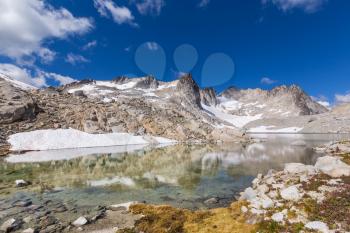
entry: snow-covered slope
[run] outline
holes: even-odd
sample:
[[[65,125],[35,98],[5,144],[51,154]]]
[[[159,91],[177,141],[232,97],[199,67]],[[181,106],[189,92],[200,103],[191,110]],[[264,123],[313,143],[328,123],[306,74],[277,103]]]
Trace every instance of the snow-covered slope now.
[[[23,90],[26,90],[37,89],[37,88],[31,85],[24,83],[13,78],[7,75],[0,73],[0,78],[5,80],[6,81],[10,83],[14,86]]]

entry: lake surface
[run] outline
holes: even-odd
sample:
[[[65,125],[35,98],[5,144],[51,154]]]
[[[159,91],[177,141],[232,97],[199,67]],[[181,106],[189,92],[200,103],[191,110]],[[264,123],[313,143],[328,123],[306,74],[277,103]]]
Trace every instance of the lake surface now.
[[[237,144],[209,145],[173,145],[154,148],[140,146],[103,148],[91,148],[75,150],[63,150],[36,152],[18,155],[12,155],[0,161],[0,199],[13,198],[23,198],[40,199],[42,195],[47,199],[53,200],[58,199],[63,202],[73,202],[77,205],[86,206],[109,205],[132,201],[143,201],[148,203],[165,204],[193,209],[223,206],[233,201],[238,194],[251,184],[256,175],[260,173],[265,174],[269,169],[282,170],[285,163],[296,162],[307,164],[314,164],[319,155],[312,151],[312,147],[334,140],[349,138],[348,135],[259,135],[264,141],[245,146]],[[33,184],[24,188],[15,188],[15,179],[23,179]],[[216,197],[218,201],[209,203],[204,201]]]

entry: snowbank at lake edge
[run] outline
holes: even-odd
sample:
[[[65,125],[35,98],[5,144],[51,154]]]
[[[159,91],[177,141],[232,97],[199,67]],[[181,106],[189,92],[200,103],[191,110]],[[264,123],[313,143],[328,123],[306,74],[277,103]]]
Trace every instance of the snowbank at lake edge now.
[[[176,143],[175,140],[160,137],[148,136],[137,136],[127,133],[91,134],[73,129],[50,129],[46,130],[39,130],[14,134],[9,137],[8,142],[11,146],[10,151],[29,151],[52,150],[61,149],[82,148],[101,147],[148,144],[167,144]]]

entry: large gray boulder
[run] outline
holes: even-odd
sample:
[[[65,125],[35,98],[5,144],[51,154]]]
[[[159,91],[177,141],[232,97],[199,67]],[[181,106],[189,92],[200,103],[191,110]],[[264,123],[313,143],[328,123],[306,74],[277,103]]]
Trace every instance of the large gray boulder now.
[[[7,123],[11,123],[17,121],[31,119],[35,117],[39,110],[35,102],[31,97],[28,91],[20,89],[21,88],[16,87],[9,82],[4,79],[0,78],[0,124]]]

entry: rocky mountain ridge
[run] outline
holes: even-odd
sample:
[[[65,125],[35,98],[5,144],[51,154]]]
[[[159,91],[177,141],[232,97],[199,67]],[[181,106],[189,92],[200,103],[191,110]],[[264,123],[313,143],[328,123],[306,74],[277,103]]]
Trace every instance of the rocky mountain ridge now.
[[[159,82],[152,78],[148,77],[130,80],[120,79],[110,81],[100,81],[86,80],[55,88],[49,88],[34,90],[23,90],[0,78],[1,96],[1,106],[0,110],[1,122],[1,128],[0,137],[3,145],[8,136],[15,133],[43,129],[73,128],[90,133],[109,133],[113,132],[124,133],[130,133],[136,135],[147,135],[160,136],[181,141],[245,141],[243,134],[240,130],[229,124],[208,114],[201,109],[199,88],[190,76],[185,76],[178,81],[169,83]],[[18,92],[22,95],[11,95]],[[14,96],[17,102],[13,103]]]
[[[0,139],[4,145],[8,136],[14,133],[39,129],[62,128],[72,128],[91,133],[127,132],[136,135],[149,135],[160,136],[181,141],[236,141],[244,140],[243,133],[250,128],[294,127],[306,128],[315,122],[321,121],[324,116],[333,117],[337,113],[329,112],[326,108],[312,100],[301,88],[294,85],[277,87],[269,91],[258,89],[241,90],[236,88],[230,88],[218,95],[213,88],[200,89],[191,75],[185,75],[178,80],[167,82],[160,81],[151,76],[136,78],[119,77],[109,81],[84,80],[58,87],[50,87],[42,89],[34,89],[7,77],[0,76],[0,122],[1,126]],[[321,124],[311,127],[314,131],[320,130]]]

